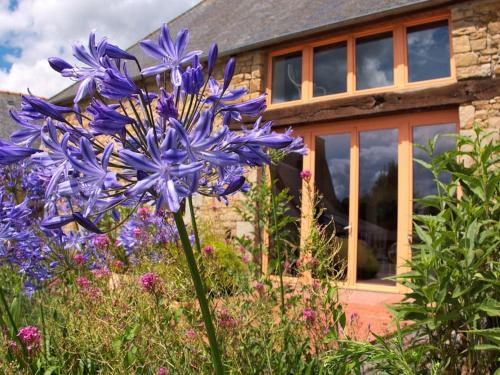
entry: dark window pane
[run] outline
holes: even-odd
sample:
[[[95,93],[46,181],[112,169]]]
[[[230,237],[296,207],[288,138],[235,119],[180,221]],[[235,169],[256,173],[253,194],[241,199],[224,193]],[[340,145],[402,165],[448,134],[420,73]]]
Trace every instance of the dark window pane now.
[[[430,163],[431,158],[455,148],[455,141],[453,137],[449,136],[440,136],[436,144],[433,155],[429,155],[416,145],[427,146],[429,141],[439,134],[453,134],[457,131],[455,124],[441,124],[443,125],[418,126],[413,128],[413,158],[425,161]],[[413,198],[416,199],[431,195],[437,194],[437,188],[432,173],[415,161],[413,163]],[[422,214],[435,214],[437,212],[429,207],[423,206],[420,202],[415,202],[413,206],[415,213]],[[440,181],[447,184],[450,180],[449,174],[442,173],[439,177]]]
[[[396,268],[397,248],[396,242],[397,234],[397,189],[398,167],[398,133],[397,129],[381,130],[360,132],[359,157],[359,209],[357,259],[357,281],[394,285],[394,282],[383,278],[395,275]]]
[[[392,85],[394,80],[394,64],[393,41],[392,32],[366,37],[356,39],[356,86],[357,90],[388,86]]]
[[[347,90],[347,42],[343,42],[333,45],[314,48],[313,74],[314,91],[313,96],[321,96],[331,94],[346,92]]]
[[[450,55],[448,21],[430,24],[413,27],[407,29],[408,63],[409,81],[412,82],[432,79],[450,76]]]
[[[346,269],[348,246],[348,231],[344,228],[349,225],[349,202],[350,152],[351,134],[341,134],[316,137],[315,156],[315,184],[321,198],[320,207],[322,211],[318,221],[322,225],[330,231],[335,230],[336,237],[340,243],[340,249],[332,249],[333,256],[329,258],[330,254],[326,254],[326,258],[330,261],[331,268],[330,273],[344,279],[346,276]],[[342,271],[340,275],[338,271]]]
[[[272,87],[272,103],[277,103],[301,99],[302,69],[302,53],[300,52],[290,54],[273,58]]]
[[[281,251],[281,257],[286,269],[285,270],[287,274],[296,275],[298,271],[296,263],[300,255],[300,229],[301,207],[301,195],[302,181],[300,177],[300,173],[303,167],[303,155],[293,153],[287,155],[283,160],[276,165],[270,167],[273,194],[277,194],[285,189],[291,197],[286,215],[294,219],[288,225],[280,230],[280,234],[285,243]],[[278,273],[279,267],[277,250],[271,233],[270,238],[269,269],[272,274]]]

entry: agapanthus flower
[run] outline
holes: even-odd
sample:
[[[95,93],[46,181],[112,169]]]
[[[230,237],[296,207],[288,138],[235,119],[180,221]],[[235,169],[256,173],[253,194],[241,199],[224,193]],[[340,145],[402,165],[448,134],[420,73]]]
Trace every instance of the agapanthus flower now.
[[[157,74],[158,93],[151,92],[130,77],[125,64],[120,59],[137,60],[131,55],[103,39],[96,44],[94,33],[90,34],[88,51],[81,44],[74,47],[75,56],[85,67],[74,67],[60,59],[51,59],[51,66],[63,75],[82,81],[74,102],[89,94],[91,101],[88,111],[90,121],[88,129],[82,125],[83,113],[77,108],[60,107],[30,95],[24,98],[18,119],[25,132],[15,138],[24,145],[29,144],[41,133],[43,151],[33,154],[31,162],[47,172],[49,177],[45,191],[45,217],[41,224],[47,230],[55,230],[69,223],[76,223],[86,230],[100,233],[100,221],[107,212],[118,221],[117,206],[125,206],[134,209],[145,204],[154,206],[157,212],[164,210],[174,213],[180,209],[185,199],[195,194],[212,196],[227,203],[229,195],[249,190],[245,175],[248,167],[270,164],[269,148],[285,153],[292,152],[305,153],[302,139],[293,137],[290,130],[277,133],[270,122],[263,123],[259,116],[265,107],[265,96],[241,101],[246,89],[229,88],[236,69],[236,61],[232,58],[226,63],[222,85],[218,85],[212,76],[218,52],[215,44],[210,48],[206,75],[199,61],[200,51],[185,51],[190,33],[182,29],[174,42],[170,37],[168,27],[163,25],[158,42],[144,41],[140,44],[145,52],[161,61],[159,65],[143,69],[143,74]],[[229,129],[230,119],[242,120],[242,116],[257,118],[253,126],[238,132]],[[4,159],[9,163],[29,156],[33,151],[17,145],[9,145],[10,159]],[[122,235],[119,242],[131,250],[141,238],[131,230]],[[61,211],[61,198],[65,203],[77,199],[84,203]],[[162,84],[169,72],[175,88],[170,93]],[[70,112],[77,114],[75,124],[64,116]],[[174,237],[167,231],[156,235],[162,238]],[[152,101],[156,99],[156,111],[153,110]],[[109,99],[105,103],[100,97]]]
[[[148,40],[140,41],[140,45],[144,52],[152,57],[161,61],[160,64],[142,70],[142,73],[147,76],[162,73],[170,69],[171,82],[175,86],[180,86],[182,81],[181,72],[181,65],[189,61],[196,55],[200,55],[203,51],[197,51],[185,52],[189,39],[189,33],[187,29],[180,30],[174,42],[172,39],[167,24],[163,24],[161,28],[158,43]]]
[[[2,140],[0,140],[0,165],[9,165],[20,161],[25,159],[35,153],[39,151],[39,150],[27,147],[19,146],[10,143]]]
[[[89,36],[88,45],[88,51],[80,42],[76,42],[73,46],[73,56],[86,66],[80,67],[75,67],[60,58],[55,57],[49,58],[49,63],[51,67],[65,77],[68,77],[81,82],[74,99],[75,104],[79,102],[89,94],[91,95],[96,91],[97,82],[103,79],[107,68],[110,64],[104,61],[105,57],[117,59],[134,59],[134,56],[121,49],[117,46],[109,43],[106,38],[101,39],[97,44],[95,38],[95,33],[91,32]]]

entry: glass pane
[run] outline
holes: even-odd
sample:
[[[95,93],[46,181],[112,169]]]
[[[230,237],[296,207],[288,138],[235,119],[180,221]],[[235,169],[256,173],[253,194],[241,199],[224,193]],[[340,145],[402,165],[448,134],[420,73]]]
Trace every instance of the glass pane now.
[[[301,99],[302,69],[302,52],[297,52],[287,55],[274,57],[273,60],[272,85],[272,103],[277,103]]]
[[[413,82],[450,76],[450,54],[448,25],[447,21],[407,28],[408,61],[409,82]]]
[[[357,259],[357,281],[394,285],[392,280],[381,280],[386,277],[395,275],[397,251],[396,241],[397,235],[397,187],[398,165],[398,133],[397,129],[381,130],[360,132],[359,155],[359,209]]]
[[[296,219],[280,231],[282,238],[284,238],[286,244],[282,250],[281,257],[285,269],[285,273],[291,275],[297,275],[298,269],[296,263],[300,255],[300,229],[301,207],[301,195],[302,181],[300,177],[300,173],[303,167],[303,155],[291,153],[287,155],[283,160],[276,165],[270,167],[273,194],[277,194],[283,190],[288,188],[288,193],[291,197],[286,214],[287,215]],[[270,240],[269,269],[271,274],[277,274],[279,269],[278,256],[273,241],[272,234]]]
[[[331,258],[332,274],[340,276],[342,278],[346,278],[346,269],[348,246],[348,232],[344,228],[349,225],[349,200],[350,154],[351,135],[348,132],[347,134],[341,134],[316,137],[315,154],[315,184],[321,199],[320,207],[323,211],[319,219],[319,223],[328,227],[335,231],[341,246],[339,250],[333,248],[338,254]],[[340,270],[342,270],[342,274],[338,275]]]
[[[339,93],[347,91],[347,42],[343,42],[333,45],[319,47],[314,49],[313,70],[314,96],[321,96],[331,94]]]
[[[356,39],[356,86],[357,90],[393,85],[394,67],[393,39],[392,32]]]
[[[423,150],[415,145],[423,145],[427,146],[429,141],[439,134],[454,134],[456,131],[456,124],[440,124],[442,125],[422,126],[413,127],[413,158],[422,160],[426,162],[430,162],[431,158],[447,151],[455,149],[455,141],[453,137],[447,136],[440,136],[436,144],[433,155],[429,155]],[[428,195],[437,194],[437,188],[432,173],[419,164],[413,161],[413,199],[423,198]],[[435,210],[424,206],[416,201],[413,206],[414,212],[420,214],[436,214]],[[450,175],[443,173],[438,178],[444,183],[450,182]]]

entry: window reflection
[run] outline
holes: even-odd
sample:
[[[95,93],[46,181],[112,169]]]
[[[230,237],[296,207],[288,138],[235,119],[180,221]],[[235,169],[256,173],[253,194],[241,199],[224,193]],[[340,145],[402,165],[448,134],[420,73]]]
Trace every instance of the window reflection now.
[[[290,223],[280,231],[281,236],[285,239],[284,253],[280,254],[285,265],[285,273],[295,275],[299,272],[296,263],[300,255],[300,233],[301,203],[301,195],[302,181],[300,177],[300,173],[303,167],[303,155],[292,153],[288,155],[276,165],[271,165],[270,169],[273,194],[277,194],[283,190],[288,188],[288,193],[292,198],[288,205],[288,210],[286,214],[295,218],[297,223]],[[279,269],[278,258],[275,247],[273,245],[273,239],[270,235],[269,271],[273,274],[277,274]]]
[[[397,234],[397,211],[398,141],[398,129],[381,130],[360,132],[359,151],[359,209],[357,259],[357,281],[394,285],[394,282],[383,278],[395,275],[396,268],[397,248],[396,242]]]
[[[347,92],[347,43],[343,42],[333,45],[319,47],[314,49],[313,73],[313,82],[314,86],[313,93],[314,96],[320,96],[344,92]]]
[[[440,124],[442,125],[421,126],[413,127],[413,158],[425,161],[430,162],[432,158],[447,151],[455,149],[455,141],[453,137],[449,136],[445,136],[445,134],[454,134],[456,131],[456,124]],[[418,199],[429,195],[433,195],[437,194],[437,187],[431,172],[420,164],[414,161],[413,164],[413,198]],[[429,207],[424,206],[420,203],[416,201],[413,206],[415,214],[437,214],[436,210]],[[437,140],[433,154],[429,155],[417,145],[427,146],[429,141],[433,139],[436,135],[441,135]],[[443,173],[439,175],[439,180],[444,183],[449,183],[450,179],[449,174]]]
[[[410,83],[411,82],[433,79],[450,76],[450,54],[448,25],[447,21],[442,22],[412,27],[407,29],[408,71]]]
[[[272,102],[276,103],[301,99],[302,70],[302,52],[297,52],[287,55],[274,57],[272,61],[273,68],[272,77]]]
[[[394,64],[393,41],[392,32],[356,39],[356,86],[357,90],[367,89],[392,85],[394,81]]]
[[[315,184],[321,199],[321,208],[323,211],[318,223],[334,230],[341,247],[337,259],[331,259],[332,267],[332,274],[337,275],[340,267],[342,267],[344,271],[340,278],[346,278],[345,266],[347,261],[348,241],[348,231],[344,228],[349,225],[349,197],[350,155],[351,134],[340,134],[316,137],[315,154]]]

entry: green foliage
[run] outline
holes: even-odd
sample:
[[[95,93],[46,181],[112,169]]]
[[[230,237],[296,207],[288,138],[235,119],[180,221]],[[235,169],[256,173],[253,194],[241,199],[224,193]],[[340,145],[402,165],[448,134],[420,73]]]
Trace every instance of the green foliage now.
[[[248,288],[250,276],[248,266],[242,260],[242,256],[237,251],[232,243],[228,241],[214,240],[205,243],[213,248],[213,253],[203,255],[204,274],[206,282],[206,286],[210,294],[218,296],[226,294],[231,295],[237,292]]]

